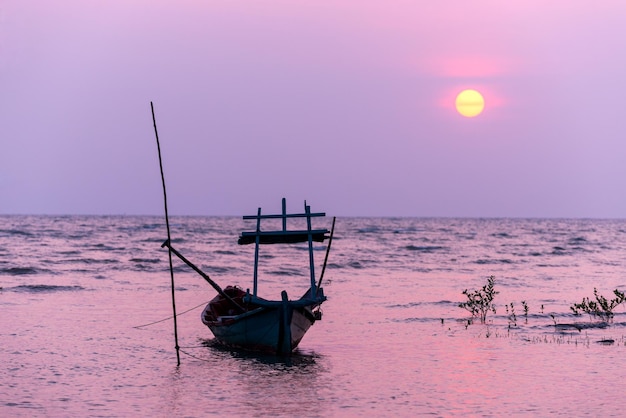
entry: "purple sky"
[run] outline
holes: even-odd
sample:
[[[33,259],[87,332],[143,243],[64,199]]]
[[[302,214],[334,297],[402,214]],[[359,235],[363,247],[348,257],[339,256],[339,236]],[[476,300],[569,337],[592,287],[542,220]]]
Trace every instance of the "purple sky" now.
[[[597,2],[585,1],[307,1],[59,1],[3,0],[0,11],[0,214],[162,214],[162,193],[149,102],[155,102],[171,214],[208,215],[253,214],[259,205],[268,211],[279,210],[283,195],[291,209],[300,209],[305,198],[314,209],[340,216],[626,217],[626,2],[619,0]],[[479,90],[486,98],[485,112],[470,120],[454,110],[455,95],[466,87]]]

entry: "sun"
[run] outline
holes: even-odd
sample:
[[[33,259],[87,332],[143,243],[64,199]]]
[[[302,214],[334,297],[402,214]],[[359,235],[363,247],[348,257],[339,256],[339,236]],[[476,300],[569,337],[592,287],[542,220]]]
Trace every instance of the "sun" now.
[[[470,118],[480,115],[484,109],[485,103],[483,96],[478,91],[471,89],[466,89],[459,93],[456,98],[456,109],[462,116]]]

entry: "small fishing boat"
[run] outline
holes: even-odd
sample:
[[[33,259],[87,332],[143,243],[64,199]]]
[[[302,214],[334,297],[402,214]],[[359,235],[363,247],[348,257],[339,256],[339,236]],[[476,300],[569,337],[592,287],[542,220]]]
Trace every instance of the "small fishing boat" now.
[[[320,306],[327,299],[323,291],[322,282],[332,241],[335,219],[334,217],[331,230],[325,229],[312,229],[312,218],[324,217],[326,213],[312,213],[308,204],[304,203],[304,213],[286,213],[286,199],[282,200],[282,214],[262,214],[260,207],[255,215],[243,216],[243,220],[256,220],[256,230],[242,232],[238,241],[239,245],[255,244],[252,292],[237,286],[228,286],[222,289],[204,273],[185,258],[166,241],[163,245],[167,247],[182,260],[205,278],[217,290],[218,295],[210,301],[201,314],[201,320],[212,332],[217,340],[224,345],[256,351],[266,352],[281,355],[289,355],[298,345],[308,330],[321,316]],[[308,243],[310,282],[308,290],[298,299],[290,300],[286,290],[281,291],[280,299],[266,299],[258,296],[259,256],[260,245],[269,244],[293,244],[296,243]],[[326,255],[319,280],[316,279],[315,270],[313,242],[322,242],[329,239],[326,249]],[[287,220],[294,218],[306,218],[306,229],[287,229]],[[265,231],[261,229],[261,221],[282,220],[282,229]]]

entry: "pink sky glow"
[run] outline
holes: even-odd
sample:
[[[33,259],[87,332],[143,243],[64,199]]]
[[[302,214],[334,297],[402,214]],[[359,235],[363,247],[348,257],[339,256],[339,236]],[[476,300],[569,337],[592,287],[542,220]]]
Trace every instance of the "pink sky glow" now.
[[[623,1],[453,1],[447,2],[379,1],[294,2],[290,1],[59,1],[7,0],[0,7],[0,214],[162,214],[162,195],[149,101],[155,105],[172,214],[233,215],[253,213],[258,206],[277,211],[284,196],[291,208],[299,208],[305,198],[314,209],[340,216],[590,217],[626,218],[626,194],[622,192],[626,171],[626,120],[624,116],[626,88],[626,6]],[[482,92],[486,105],[483,114],[471,119],[461,117],[454,108],[455,95],[468,87]]]

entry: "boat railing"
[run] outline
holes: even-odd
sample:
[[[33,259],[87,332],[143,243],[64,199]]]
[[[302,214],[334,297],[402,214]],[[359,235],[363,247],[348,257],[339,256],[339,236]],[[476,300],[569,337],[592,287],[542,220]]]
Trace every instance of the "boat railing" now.
[[[323,289],[319,288],[314,297],[311,297],[309,290],[301,299],[288,301],[288,304],[293,307],[300,307],[320,305],[322,303],[327,299],[323,293]],[[281,301],[272,301],[261,298],[248,294],[243,298],[244,303],[248,303],[252,304],[256,306],[269,307],[274,307],[282,305],[284,303]]]

